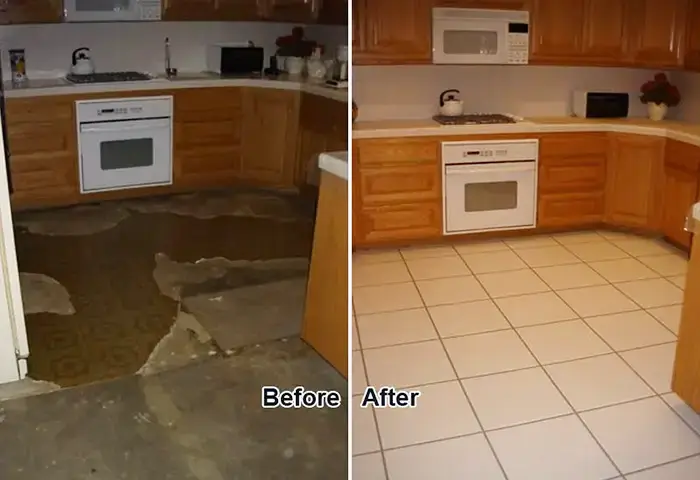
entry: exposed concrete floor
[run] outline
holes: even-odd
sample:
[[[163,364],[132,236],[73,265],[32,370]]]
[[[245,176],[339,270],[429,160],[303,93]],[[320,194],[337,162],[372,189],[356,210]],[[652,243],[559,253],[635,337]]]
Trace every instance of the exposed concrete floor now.
[[[313,351],[298,339],[285,342],[280,341],[245,349],[225,358],[217,358],[149,376],[133,376],[0,403],[0,478],[4,480],[169,480],[238,480],[285,479],[326,480],[347,478],[347,405],[335,410],[263,410],[260,405],[260,387],[266,384],[290,389],[299,384],[311,389],[331,389],[345,392],[348,384]]]
[[[159,371],[172,365],[181,366],[188,357],[219,355],[223,352],[189,327],[180,328],[176,323],[181,311],[180,297],[203,295],[218,298],[233,289],[301,276],[307,267],[312,235],[311,208],[297,197],[246,190],[224,191],[76,207],[52,211],[23,213],[16,216],[16,241],[20,271],[44,275],[56,280],[68,295],[75,312],[71,315],[59,315],[55,308],[28,309],[27,327],[30,346],[29,371],[32,378],[68,387],[133,374]],[[164,284],[158,273],[163,262],[181,267],[180,280]],[[290,270],[286,262],[303,262]],[[248,340],[263,341],[280,335]]]

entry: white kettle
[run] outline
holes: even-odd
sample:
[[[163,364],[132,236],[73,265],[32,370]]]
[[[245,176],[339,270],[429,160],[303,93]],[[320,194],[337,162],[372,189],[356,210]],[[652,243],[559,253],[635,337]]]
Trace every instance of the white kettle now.
[[[453,117],[463,115],[463,102],[456,96],[460,94],[459,90],[451,89],[445,91],[440,94],[439,101],[440,108],[439,111],[440,115]]]
[[[72,62],[70,70],[72,74],[79,75],[85,75],[94,74],[95,68],[90,56],[90,48],[82,47],[75,50],[72,54]]]

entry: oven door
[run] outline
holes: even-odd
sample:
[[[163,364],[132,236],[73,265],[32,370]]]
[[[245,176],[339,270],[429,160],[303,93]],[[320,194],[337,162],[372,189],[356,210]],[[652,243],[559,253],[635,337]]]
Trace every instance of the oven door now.
[[[137,0],[64,0],[65,22],[101,22],[124,21],[135,21],[139,20],[139,10],[137,4]]]
[[[433,25],[433,64],[508,64],[507,38],[508,34],[508,22],[494,21],[455,19],[451,20],[445,19],[435,19]]]
[[[160,185],[172,184],[172,136],[170,119],[150,119],[121,122],[81,124],[79,136],[81,193]]]
[[[468,165],[449,165],[445,166],[444,225],[444,233],[449,234],[535,227],[536,218],[536,191],[537,187],[536,162],[526,162]]]

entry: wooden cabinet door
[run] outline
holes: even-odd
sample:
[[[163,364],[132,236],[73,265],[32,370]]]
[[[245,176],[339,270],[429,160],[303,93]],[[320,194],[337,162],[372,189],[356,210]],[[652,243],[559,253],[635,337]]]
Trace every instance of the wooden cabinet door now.
[[[163,0],[163,11],[162,18],[166,21],[198,21],[217,20],[216,4],[216,0]]]
[[[353,59],[355,64],[409,64],[430,63],[432,57],[431,20],[432,0],[405,0],[397,9],[397,3],[393,0],[357,0],[356,4],[360,4],[357,12],[362,38],[362,46],[358,52],[353,51]],[[354,25],[355,33],[358,27]]]
[[[364,38],[364,34],[365,30],[363,21],[366,17],[366,13],[364,9],[366,2],[365,0],[352,0],[352,46],[353,64],[360,64],[361,61],[357,62],[359,57],[361,59],[364,52],[364,47],[365,43]]]
[[[505,10],[521,10],[526,8],[526,0],[437,0],[436,5],[437,7],[458,8],[496,9]]]
[[[6,0],[0,3],[0,24],[50,23],[58,23],[62,21],[63,11],[63,5],[61,0]]]
[[[263,19],[265,14],[264,5],[261,0],[214,0],[215,16],[217,20],[228,21],[254,21]]]
[[[682,65],[684,59],[687,0],[638,0],[630,10],[630,55],[635,66],[659,67],[677,67]]]
[[[319,17],[322,4],[322,0],[260,0],[266,2],[265,8],[266,12],[265,16],[271,20],[283,22],[315,22]]]
[[[581,56],[583,49],[584,34],[583,21],[586,9],[586,0],[532,0],[531,7],[531,51],[530,56],[533,61],[537,62],[552,63],[556,60],[576,58]]]
[[[640,135],[614,134],[611,138],[611,148],[607,172],[605,221],[609,224],[647,229],[655,227],[656,217],[659,213],[659,180],[663,173],[663,163],[665,142],[665,138]]]
[[[299,96],[298,92],[268,89],[245,88],[243,92],[243,105],[241,168],[241,177],[270,185],[283,186],[291,186],[294,182],[295,164],[297,144]]]
[[[589,63],[612,63],[616,64],[623,63],[627,56],[628,45],[627,38],[628,23],[627,25],[628,10],[630,6],[629,0],[586,0],[582,48],[582,52]]]
[[[349,4],[348,0],[323,0],[319,14],[318,21],[319,24],[334,25],[348,25],[348,14]]]
[[[689,0],[688,9],[688,17],[686,25],[686,44],[684,66],[686,70],[700,71],[700,0]]]
[[[680,246],[690,248],[692,235],[684,230],[686,217],[690,208],[695,202],[698,196],[698,180],[697,173],[694,174],[673,168],[666,168],[664,182],[664,203],[663,207],[661,229],[664,236]]]

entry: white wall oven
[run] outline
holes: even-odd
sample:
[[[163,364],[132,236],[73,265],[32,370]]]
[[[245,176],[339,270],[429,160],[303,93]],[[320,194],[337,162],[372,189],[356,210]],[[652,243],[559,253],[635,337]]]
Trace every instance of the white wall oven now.
[[[445,235],[502,230],[532,228],[536,226],[538,140],[515,140],[511,141],[479,142],[442,142],[444,229]]]
[[[173,101],[171,96],[110,100],[80,101],[76,102],[81,193],[86,193],[172,184],[172,131]]]
[[[161,19],[162,4],[162,0],[63,0],[65,22],[110,22],[125,21],[129,22],[142,21],[157,21]]]
[[[448,8],[434,8],[432,13],[433,23],[432,27],[433,39],[433,64],[527,64],[529,53],[529,13],[525,11],[518,11]]]

